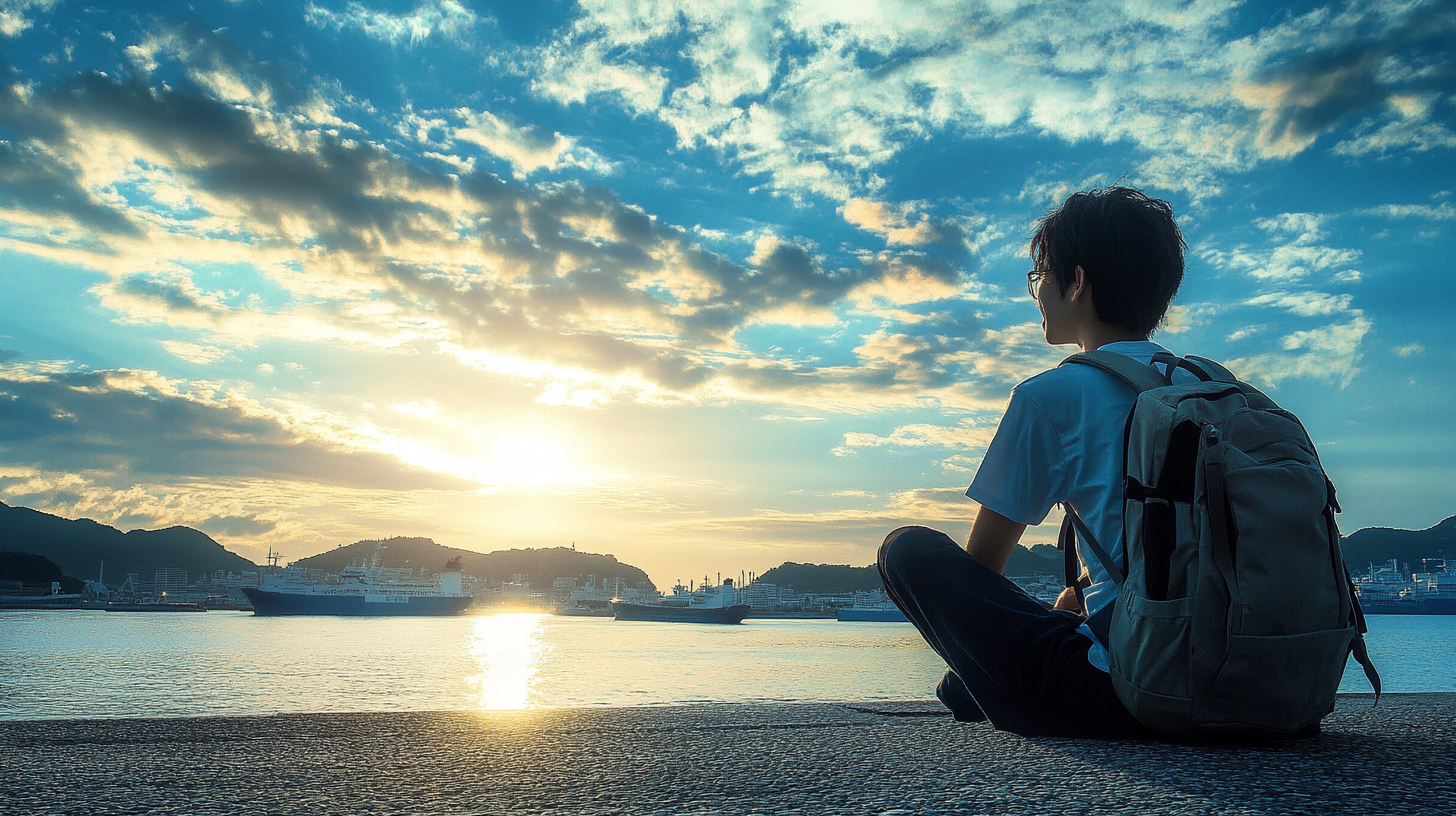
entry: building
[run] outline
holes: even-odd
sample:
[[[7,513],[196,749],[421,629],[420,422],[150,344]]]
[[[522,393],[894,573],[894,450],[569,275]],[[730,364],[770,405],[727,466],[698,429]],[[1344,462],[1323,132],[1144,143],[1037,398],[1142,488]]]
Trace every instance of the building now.
[[[178,566],[164,566],[158,568],[154,574],[154,592],[158,595],[185,592],[188,588],[188,574],[185,569]]]
[[[779,602],[779,588],[775,583],[755,582],[748,585],[743,591],[744,602],[755,611],[774,611]]]

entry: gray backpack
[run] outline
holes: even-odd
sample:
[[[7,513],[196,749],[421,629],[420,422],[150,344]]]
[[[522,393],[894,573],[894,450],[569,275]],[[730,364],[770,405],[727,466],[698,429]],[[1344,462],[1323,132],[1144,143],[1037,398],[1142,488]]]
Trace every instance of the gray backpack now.
[[[1166,374],[1115,352],[1097,351],[1072,355],[1062,363],[1096,366],[1132,386],[1139,395],[1125,427],[1124,560],[1116,564],[1068,504],[1062,535],[1071,585],[1077,537],[1119,586],[1117,600],[1087,622],[1111,653],[1111,680],[1120,699],[1138,721],[1160,733],[1180,738],[1289,737],[1316,733],[1320,719],[1331,711],[1348,656],[1353,652],[1379,698],[1380,682],[1364,646],[1365,623],[1341,553],[1335,514],[1341,509],[1307,434],[1296,417],[1213,361],[1161,353],[1152,362],[1168,366]],[[1196,375],[1198,383],[1171,385],[1175,367]]]

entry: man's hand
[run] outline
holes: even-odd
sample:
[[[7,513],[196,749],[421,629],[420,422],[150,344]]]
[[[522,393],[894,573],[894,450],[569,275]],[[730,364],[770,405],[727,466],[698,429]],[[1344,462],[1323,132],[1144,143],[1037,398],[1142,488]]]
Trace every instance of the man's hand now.
[[[1075,592],[1074,588],[1068,587],[1063,590],[1057,598],[1053,608],[1059,610],[1063,610],[1073,612],[1079,615],[1084,614]]]
[[[1013,521],[983,506],[976,518],[966,546],[967,552],[983,565],[1000,574],[1004,574],[1005,565],[1027,526]]]

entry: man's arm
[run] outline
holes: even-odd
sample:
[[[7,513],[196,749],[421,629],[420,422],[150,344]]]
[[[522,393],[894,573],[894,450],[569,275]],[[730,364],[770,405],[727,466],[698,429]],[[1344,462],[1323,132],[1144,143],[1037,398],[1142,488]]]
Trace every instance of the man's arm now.
[[[967,552],[979,562],[1000,574],[1004,574],[1005,565],[1027,526],[1013,521],[983,506],[976,518],[966,546]],[[1053,608],[1081,614],[1081,609],[1073,590],[1069,588],[1062,592]]]
[[[1000,574],[1004,573],[1006,563],[1028,525],[1015,522],[984,506],[979,511],[972,528],[966,547],[967,552],[980,563]]]

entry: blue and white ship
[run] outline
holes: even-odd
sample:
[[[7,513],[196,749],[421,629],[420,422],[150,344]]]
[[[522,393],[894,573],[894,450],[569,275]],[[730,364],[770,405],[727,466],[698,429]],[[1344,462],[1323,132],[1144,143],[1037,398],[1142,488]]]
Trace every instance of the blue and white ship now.
[[[655,604],[640,604],[617,601],[610,603],[616,621],[668,622],[730,624],[740,624],[752,609],[742,602],[742,591],[735,588],[732,580],[726,580],[716,587],[710,587],[706,575],[703,584],[693,591],[679,583],[674,588],[674,593]]]
[[[380,568],[378,551],[367,564],[352,564],[337,575],[323,580],[309,580],[306,570],[299,566],[291,566],[268,577],[261,588],[242,588],[253,605],[256,616],[296,615],[373,616],[442,616],[465,612],[474,598],[463,590],[461,572],[448,570],[432,578],[415,577],[412,570]]]

